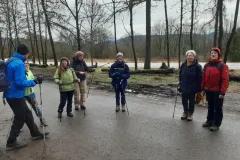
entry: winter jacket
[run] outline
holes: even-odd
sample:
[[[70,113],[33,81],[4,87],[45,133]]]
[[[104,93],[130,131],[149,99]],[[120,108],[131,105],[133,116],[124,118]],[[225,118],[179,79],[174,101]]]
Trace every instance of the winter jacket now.
[[[26,73],[26,76],[27,80],[34,80],[35,78],[33,74],[29,69]],[[34,91],[32,87],[27,87],[25,93],[24,97],[25,96],[28,96],[34,93]]]
[[[10,84],[11,82],[10,88],[6,91],[4,93],[3,97],[7,99],[19,98],[23,98],[25,93],[26,87],[32,87],[36,85],[36,83],[32,80],[27,80],[25,71],[26,71],[24,63],[26,59],[25,57],[20,54],[16,52],[15,52],[13,56],[9,59],[13,58],[17,58],[20,60],[15,60],[11,62],[7,65],[6,74],[7,80]]]
[[[202,68],[200,64],[196,61],[192,64],[188,66],[187,65],[187,61],[186,61],[184,62],[183,62],[180,69],[179,78],[180,88],[180,92],[185,93],[192,93],[194,94],[201,91],[201,87],[202,73]]]
[[[81,76],[79,72],[87,72],[88,70],[88,68],[85,62],[86,61],[81,61],[75,57],[73,57],[73,61],[71,62],[71,66],[74,70],[78,78],[82,81],[84,81],[86,78],[86,74],[82,75]]]
[[[58,68],[55,73],[54,78],[55,83],[60,85],[59,86],[59,88],[60,92],[71,91],[75,89],[75,85],[74,82],[77,81],[77,77],[73,69],[69,68],[68,68],[64,70],[61,76],[61,78],[59,77]],[[62,84],[58,84],[60,80],[62,81]]]
[[[227,65],[225,64],[223,64],[222,68],[219,68],[219,63],[222,63],[222,59],[218,59],[220,60],[211,60],[205,65],[203,75],[201,86],[203,90],[208,91],[213,91],[220,92],[221,95],[224,95],[226,92],[229,85],[229,70]]]
[[[124,61],[120,63],[116,61],[113,65],[112,63],[109,73],[109,77],[112,78],[112,83],[113,87],[117,88],[124,87],[124,89],[127,85],[127,79],[131,78],[130,77],[129,67],[128,66]]]

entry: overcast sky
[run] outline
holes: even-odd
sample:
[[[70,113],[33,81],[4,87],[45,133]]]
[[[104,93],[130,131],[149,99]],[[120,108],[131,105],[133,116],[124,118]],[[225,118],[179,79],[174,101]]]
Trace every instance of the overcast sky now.
[[[134,23],[133,27],[136,34],[145,34],[146,16],[145,7],[145,3],[142,5],[134,8],[134,19],[133,17]],[[164,3],[162,2],[158,2],[158,4],[156,7],[152,7],[151,20],[152,26],[157,23],[160,22],[165,22]],[[122,37],[126,35],[126,32],[123,26],[123,24],[122,20],[124,19],[124,23],[126,28],[129,30],[130,29],[129,24],[129,14],[130,13],[126,12],[117,17],[117,36],[118,38]],[[180,13],[180,4],[176,5],[175,4],[180,0],[167,0],[168,6],[168,16],[172,18],[176,18],[179,17]],[[231,3],[226,3],[228,17],[232,18],[232,20],[234,19],[234,15],[236,3],[236,0],[235,0]],[[213,17],[210,14],[206,14],[199,17],[200,21],[201,22],[205,22]],[[190,15],[185,15],[185,21],[189,21]],[[74,0],[68,0],[69,2],[73,4]],[[111,0],[104,0],[104,2],[111,2]],[[111,28],[112,34],[113,32],[113,28],[112,24],[110,30]],[[237,21],[240,21],[240,16],[239,14],[239,20]],[[102,3],[102,0],[98,1]],[[199,6],[202,7],[204,6]]]

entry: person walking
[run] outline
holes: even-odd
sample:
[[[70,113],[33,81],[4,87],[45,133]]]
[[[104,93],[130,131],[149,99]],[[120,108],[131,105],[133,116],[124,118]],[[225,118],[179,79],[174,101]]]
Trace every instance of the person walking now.
[[[125,90],[127,86],[127,79],[131,78],[130,77],[130,74],[128,65],[124,62],[123,58],[123,54],[120,52],[116,54],[116,59],[115,63],[112,64],[109,73],[109,77],[112,78],[112,86],[113,86],[115,90],[116,100],[116,112],[119,112],[120,110],[120,95],[121,93],[121,98],[122,112],[125,112],[126,102],[125,94]]]
[[[72,110],[72,101],[74,92],[75,84],[74,86],[75,82],[81,83],[80,82],[80,81],[77,77],[73,69],[71,68],[70,67],[69,61],[66,57],[62,57],[60,61],[60,63],[59,67],[56,71],[54,77],[54,79],[55,83],[59,85],[60,97],[60,103],[58,109],[58,118],[62,118],[62,115],[63,109],[67,102],[67,116],[69,117],[73,117]]]
[[[198,63],[197,56],[196,52],[194,50],[190,50],[186,52],[186,59],[182,64],[180,68],[179,77],[179,82],[180,86],[179,90],[182,94],[182,103],[184,111],[182,116],[181,119],[184,120],[192,121],[193,119],[193,115],[195,107],[195,94],[199,92],[201,92],[202,69],[201,65]]]
[[[41,111],[38,105],[37,98],[36,100],[36,95],[34,91],[33,87],[27,87],[25,93],[25,95],[24,96],[27,101],[31,106],[32,108],[35,112],[35,113],[39,119],[40,121],[40,125],[43,126],[48,126],[44,117],[43,116]],[[25,64],[26,72],[26,76],[27,80],[34,80],[35,78],[33,74],[29,68],[29,63],[27,59],[24,64]]]
[[[28,57],[29,53],[29,51],[26,45],[22,44],[20,44],[17,48],[15,53],[14,53],[12,57],[10,57],[8,61],[12,61],[7,64],[6,73],[7,80],[10,85],[9,89],[4,92],[3,97],[6,98],[7,102],[12,110],[14,114],[13,122],[7,142],[6,146],[6,150],[10,150],[22,148],[28,145],[21,143],[17,141],[17,137],[19,136],[20,131],[25,123],[29,129],[32,137],[32,140],[42,139],[49,134],[49,132],[41,133],[38,129],[37,125],[34,123],[34,119],[31,111],[28,107],[25,100],[24,95],[27,86],[28,87],[34,87],[37,83],[41,84],[42,80],[39,76],[37,79],[33,80],[27,80],[26,77],[26,70],[24,64],[24,63]]]
[[[221,50],[218,48],[212,48],[210,52],[210,57],[209,62],[205,64],[204,69],[202,81],[201,85],[202,89],[206,92],[206,96],[208,103],[208,111],[207,120],[204,124],[203,122],[203,127],[207,127],[208,128],[212,131],[216,131],[218,130],[222,123],[223,115],[223,101],[229,85],[229,71],[228,66],[224,63],[223,62],[221,56]]]

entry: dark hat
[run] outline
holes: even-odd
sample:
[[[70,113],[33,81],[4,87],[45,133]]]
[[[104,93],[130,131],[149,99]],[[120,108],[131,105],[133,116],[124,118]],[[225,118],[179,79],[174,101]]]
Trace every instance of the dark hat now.
[[[23,44],[19,44],[17,48],[17,52],[22,55],[25,55],[29,53],[29,51],[26,45]]]

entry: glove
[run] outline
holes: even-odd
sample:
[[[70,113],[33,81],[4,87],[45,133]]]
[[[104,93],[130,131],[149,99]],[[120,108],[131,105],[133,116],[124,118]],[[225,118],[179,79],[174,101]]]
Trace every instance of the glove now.
[[[38,77],[33,81],[37,84],[42,84],[42,79],[43,81],[42,77]]]

